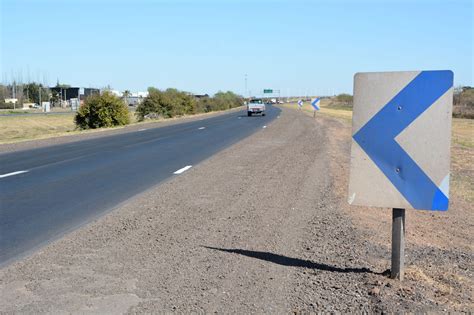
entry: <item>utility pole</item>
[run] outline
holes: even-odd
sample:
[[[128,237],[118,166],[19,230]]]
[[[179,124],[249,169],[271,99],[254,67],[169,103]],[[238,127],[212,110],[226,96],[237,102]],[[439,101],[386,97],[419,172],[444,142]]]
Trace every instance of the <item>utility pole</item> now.
[[[13,81],[12,88],[13,101],[14,105],[14,109],[16,109],[16,99],[15,101],[16,97],[16,81]]]
[[[248,97],[247,88],[247,74],[245,74],[245,97]]]

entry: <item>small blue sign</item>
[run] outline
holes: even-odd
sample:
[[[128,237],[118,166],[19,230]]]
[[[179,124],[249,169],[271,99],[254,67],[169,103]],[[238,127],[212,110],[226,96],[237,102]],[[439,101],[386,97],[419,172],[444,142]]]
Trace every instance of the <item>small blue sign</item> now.
[[[320,98],[318,98],[314,99],[311,103],[311,104],[315,111],[316,110],[320,110],[320,106],[319,108],[320,102]]]
[[[303,105],[303,101],[301,100],[298,101],[298,106],[301,108]]]

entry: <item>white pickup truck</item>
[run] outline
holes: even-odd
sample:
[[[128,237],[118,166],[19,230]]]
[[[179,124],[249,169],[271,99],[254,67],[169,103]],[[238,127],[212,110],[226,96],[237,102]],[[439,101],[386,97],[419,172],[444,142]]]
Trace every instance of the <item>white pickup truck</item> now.
[[[265,103],[260,99],[251,99],[247,105],[247,110],[248,116],[252,116],[252,114],[262,114],[262,116],[265,116]]]

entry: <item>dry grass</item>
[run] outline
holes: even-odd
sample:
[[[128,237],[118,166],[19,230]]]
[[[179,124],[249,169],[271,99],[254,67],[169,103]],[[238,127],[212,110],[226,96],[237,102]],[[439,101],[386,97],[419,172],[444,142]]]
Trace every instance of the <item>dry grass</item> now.
[[[474,120],[470,119],[465,119],[456,118],[453,119],[451,153],[451,177],[452,190],[468,202],[472,204],[474,201]]]
[[[316,115],[330,116],[336,118],[341,119],[347,122],[351,122],[352,118],[352,110],[349,108],[333,108],[329,107],[330,100],[324,98],[321,102],[320,110],[316,112]],[[309,115],[313,116],[314,110],[310,103],[305,102],[301,110],[305,113]],[[295,103],[290,103],[279,105],[287,108],[298,109],[298,105],[295,101]]]
[[[4,116],[0,117],[0,143],[9,143],[32,139],[36,139],[49,137],[55,135],[67,134],[75,130],[74,115],[72,114],[50,115],[20,116]]]
[[[90,133],[113,129],[114,128],[106,128],[90,130],[77,130],[74,121],[74,113],[65,113],[67,114],[51,115],[30,115],[0,116],[0,144],[20,142],[30,140],[41,139],[83,133]],[[132,125],[136,123],[135,117],[131,114],[131,119]],[[117,128],[124,128],[123,127],[114,127]]]
[[[33,113],[35,114],[39,114],[43,113],[43,109],[36,109],[30,108],[28,109],[0,109],[0,114],[3,115],[12,115],[25,114],[29,114]],[[70,108],[68,108],[52,107],[50,113],[72,113]]]
[[[453,127],[452,140],[454,144],[462,147],[469,148],[474,148],[474,120],[470,119],[454,118],[453,121]]]

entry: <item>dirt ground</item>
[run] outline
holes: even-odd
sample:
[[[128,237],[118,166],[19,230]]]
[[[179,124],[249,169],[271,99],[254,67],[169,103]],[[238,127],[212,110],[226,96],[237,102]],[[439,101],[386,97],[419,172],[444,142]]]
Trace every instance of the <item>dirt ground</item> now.
[[[349,207],[346,201],[350,142],[350,127],[346,121],[322,116],[314,119],[299,111],[283,108],[281,116],[259,132],[194,167],[189,171],[143,193],[109,214],[42,249],[30,257],[0,270],[0,310],[4,312],[46,313],[141,313],[145,312],[304,313],[310,311],[367,312],[414,312],[473,311],[473,257],[472,244],[473,219],[470,203],[454,194],[450,210],[446,213],[408,211],[407,226],[407,276],[403,283],[388,278],[386,272],[390,262],[390,209],[372,209],[360,207]]]
[[[464,190],[455,189],[459,187],[466,187],[465,183],[459,183],[457,178],[461,172],[472,185],[474,178],[472,163],[452,165],[452,181],[456,184],[451,188],[450,209],[446,212],[437,212],[414,210],[407,210],[406,227],[406,277],[402,285],[391,280],[376,284],[377,297],[382,305],[394,302],[407,311],[416,311],[474,310],[473,298],[474,278],[473,252],[474,218],[472,211],[471,195]],[[391,209],[357,207],[342,203],[341,207],[364,237],[373,244],[381,247],[387,253],[386,257],[390,258],[391,218]],[[333,169],[339,169],[335,174],[335,187],[341,199],[347,195],[350,155],[350,142],[351,128],[344,119],[340,119],[337,128],[328,127],[331,133],[330,144],[333,158],[331,161]],[[466,157],[464,151],[472,149],[453,143],[452,150],[453,161],[458,162]],[[323,125],[327,125],[327,119],[321,119]],[[385,266],[390,267],[388,259]]]

